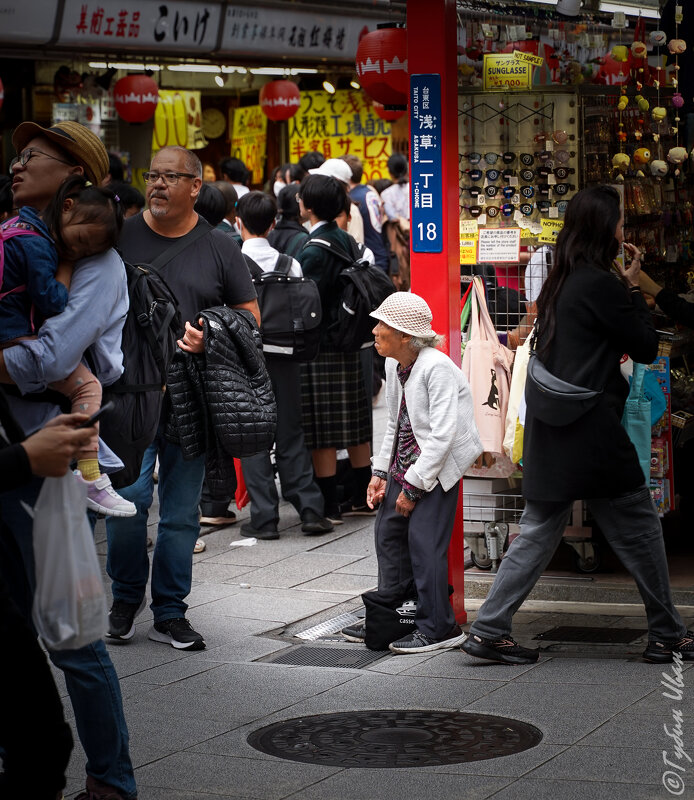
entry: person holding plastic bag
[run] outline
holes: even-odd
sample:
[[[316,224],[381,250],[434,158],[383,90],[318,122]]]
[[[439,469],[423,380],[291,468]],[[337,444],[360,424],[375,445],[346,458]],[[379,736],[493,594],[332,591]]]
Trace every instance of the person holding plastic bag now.
[[[616,555],[633,576],[645,604],[650,638],[642,657],[649,662],[669,663],[675,654],[687,661],[694,660],[694,636],[688,632],[673,604],[660,522],[635,449],[620,422],[629,387],[620,373],[620,358],[625,352],[636,362],[649,363],[657,356],[658,336],[639,288],[641,255],[637,247],[623,243],[630,262],[625,268],[614,262],[623,239],[624,219],[617,190],[599,184],[582,190],[568,204],[564,226],[557,239],[555,263],[538,298],[537,341],[535,355],[553,378],[571,384],[576,393],[592,389],[595,398],[572,423],[556,422],[572,401],[566,398],[553,409],[555,425],[542,400],[532,396],[530,368],[526,384],[526,411],[523,452],[525,508],[520,523],[521,531],[504,557],[492,587],[461,649],[472,656],[510,664],[536,663],[540,652],[520,646],[511,637],[512,618],[546,567],[560,541],[575,500],[584,499]]]
[[[4,770],[0,775],[0,797],[25,797],[28,790],[34,800],[53,800],[61,795],[66,784],[65,773],[73,744],[70,726],[65,722],[61,701],[45,656],[31,627],[12,601],[6,587],[0,577],[0,639],[12,644],[12,656],[7,655],[0,660],[0,685],[4,690],[0,705],[3,710],[0,716],[0,755]],[[57,478],[67,474],[70,464],[93,433],[93,428],[80,429],[75,426],[87,419],[87,414],[62,415],[51,420],[45,427],[26,439],[9,411],[4,394],[0,391],[0,426],[5,435],[0,435],[0,472],[4,478],[4,490],[10,491],[31,482],[33,476]],[[10,530],[0,522],[0,559],[19,563],[21,558]],[[37,770],[36,753],[41,753],[41,768]],[[27,714],[29,698],[35,713]]]
[[[82,359],[86,350],[99,380],[107,387],[122,374],[121,332],[128,306],[127,278],[121,257],[112,249],[97,256],[80,259],[74,266],[67,307],[62,313],[48,319],[38,330],[36,339],[24,340],[0,352],[0,383],[17,385],[6,387],[10,409],[25,432],[34,432],[60,411],[46,389],[51,381],[64,379]],[[86,784],[79,800],[134,800],[138,794],[129,748],[129,739],[118,678],[103,639],[83,647],[49,652],[50,660],[63,671],[74,712],[76,729],[86,755]],[[97,186],[108,172],[108,153],[99,138],[82,124],[65,120],[45,129],[30,121],[17,126],[12,137],[18,156],[14,164],[12,189],[15,206],[45,209],[65,179],[74,174],[83,174]],[[30,619],[35,586],[32,509],[37,500],[43,481],[36,477],[29,483],[2,495],[1,519],[8,527],[21,555],[23,564],[0,562],[0,571],[21,614]],[[122,466],[121,460],[100,441],[99,461],[106,473]]]
[[[442,352],[436,349],[442,338],[431,328],[432,312],[423,298],[411,293],[397,292],[388,297],[371,315],[379,321],[374,329],[376,350],[386,358],[386,401],[388,408],[387,428],[379,454],[373,458],[373,474],[367,490],[367,502],[370,508],[381,503],[375,523],[375,536],[379,578],[378,591],[385,593],[413,577],[418,597],[414,631],[390,644],[390,650],[400,654],[421,653],[455,647],[463,640],[463,632],[456,623],[449,600],[448,579],[448,550],[457,506],[459,485],[464,472],[482,452],[482,444],[475,424],[469,384],[461,370]],[[362,625],[361,635],[351,639],[366,639]]]

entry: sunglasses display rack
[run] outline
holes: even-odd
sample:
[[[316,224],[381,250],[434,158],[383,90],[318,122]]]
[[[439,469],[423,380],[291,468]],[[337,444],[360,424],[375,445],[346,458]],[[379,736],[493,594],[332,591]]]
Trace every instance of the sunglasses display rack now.
[[[523,93],[472,93],[459,95],[459,207],[461,220],[476,220],[480,227],[502,228],[515,227],[520,229],[524,240],[531,242],[542,232],[542,219],[561,219],[568,201],[577,188],[577,143],[576,100],[572,93],[547,91]]]

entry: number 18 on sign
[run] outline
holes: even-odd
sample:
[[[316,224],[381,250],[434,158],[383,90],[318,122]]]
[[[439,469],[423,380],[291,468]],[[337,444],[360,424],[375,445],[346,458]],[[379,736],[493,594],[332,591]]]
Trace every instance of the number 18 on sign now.
[[[443,248],[442,193],[441,82],[439,74],[413,74],[410,79],[410,91],[411,227],[412,248],[414,252],[431,253],[441,252]]]

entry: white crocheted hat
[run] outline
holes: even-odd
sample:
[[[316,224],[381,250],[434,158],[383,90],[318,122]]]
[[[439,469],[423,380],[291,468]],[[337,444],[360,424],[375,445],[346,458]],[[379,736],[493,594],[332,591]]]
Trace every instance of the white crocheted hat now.
[[[415,337],[430,338],[437,335],[431,327],[433,315],[426,301],[418,295],[408,292],[397,291],[388,296],[376,310],[370,315],[397,330]]]

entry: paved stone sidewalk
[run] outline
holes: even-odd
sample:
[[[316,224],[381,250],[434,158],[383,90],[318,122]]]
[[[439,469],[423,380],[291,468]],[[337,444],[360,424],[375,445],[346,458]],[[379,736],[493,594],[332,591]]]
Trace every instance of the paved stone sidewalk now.
[[[292,647],[309,647],[293,634],[361,606],[359,593],[374,586],[376,577],[372,518],[352,518],[329,534],[313,538],[302,535],[296,512],[283,506],[280,540],[230,548],[230,543],[241,540],[237,525],[206,534],[207,551],[195,557],[189,619],[206,636],[207,650],[189,654],[146,639],[152,616],[148,610],[139,618],[135,636],[128,645],[108,645],[122,683],[140,800],[302,799],[307,800],[376,800],[394,798],[452,800],[570,800],[650,800],[672,796],[662,785],[664,752],[685,771],[671,770],[684,780],[683,797],[694,797],[694,765],[676,757],[676,743],[663,729],[673,725],[673,707],[684,712],[684,750],[694,757],[694,672],[685,668],[682,701],[665,698],[660,684],[663,668],[639,661],[642,645],[562,645],[532,638],[560,624],[645,628],[644,617],[609,613],[587,616],[552,613],[551,603],[517,615],[516,637],[523,643],[548,649],[536,666],[515,668],[478,662],[459,651],[413,656],[388,656],[362,669],[290,666],[258,660]],[[464,710],[513,718],[536,726],[544,734],[540,744],[519,754],[470,763],[411,769],[347,769],[286,761],[257,751],[245,741],[251,732],[271,723],[320,713],[373,709]],[[78,743],[69,768],[68,798],[83,787],[84,754]],[[102,522],[97,528],[98,550],[106,555]],[[359,649],[360,645],[324,644],[328,647]]]
[[[243,540],[236,525],[206,534],[207,551],[195,557],[189,619],[206,637],[207,650],[189,654],[146,639],[152,616],[148,609],[139,619],[135,636],[127,645],[108,645],[121,681],[140,800],[472,800],[659,800],[675,796],[694,799],[694,765],[676,751],[677,742],[665,734],[664,725],[673,730],[673,710],[684,713],[683,750],[694,759],[694,671],[686,666],[681,702],[663,696],[662,673],[673,671],[640,661],[643,641],[625,645],[563,644],[533,637],[562,625],[646,629],[641,607],[531,601],[516,615],[514,635],[523,644],[544,649],[540,663],[529,668],[486,665],[457,650],[429,655],[387,656],[361,669],[286,665],[262,659],[320,643],[303,642],[295,634],[361,607],[360,594],[377,584],[372,518],[352,518],[325,536],[304,536],[293,508],[282,505],[281,539],[231,547],[230,543]],[[271,723],[323,713],[384,709],[412,709],[466,711],[511,718],[537,726],[544,736],[538,745],[515,755],[445,766],[395,769],[357,769],[299,763],[266,755],[247,744],[249,734]],[[78,742],[69,767],[66,797],[72,797],[84,787],[84,754]],[[663,750],[676,767],[669,768],[672,793],[663,787]],[[97,545],[104,562],[106,550],[103,522],[97,525]],[[362,646],[326,641],[321,646],[359,652]],[[383,430],[383,403],[374,408],[374,429]],[[57,677],[69,717],[72,713],[60,673]],[[470,623],[480,599],[466,602]],[[682,609],[691,628],[694,619],[694,607]],[[249,517],[246,509],[239,513],[239,523]]]

